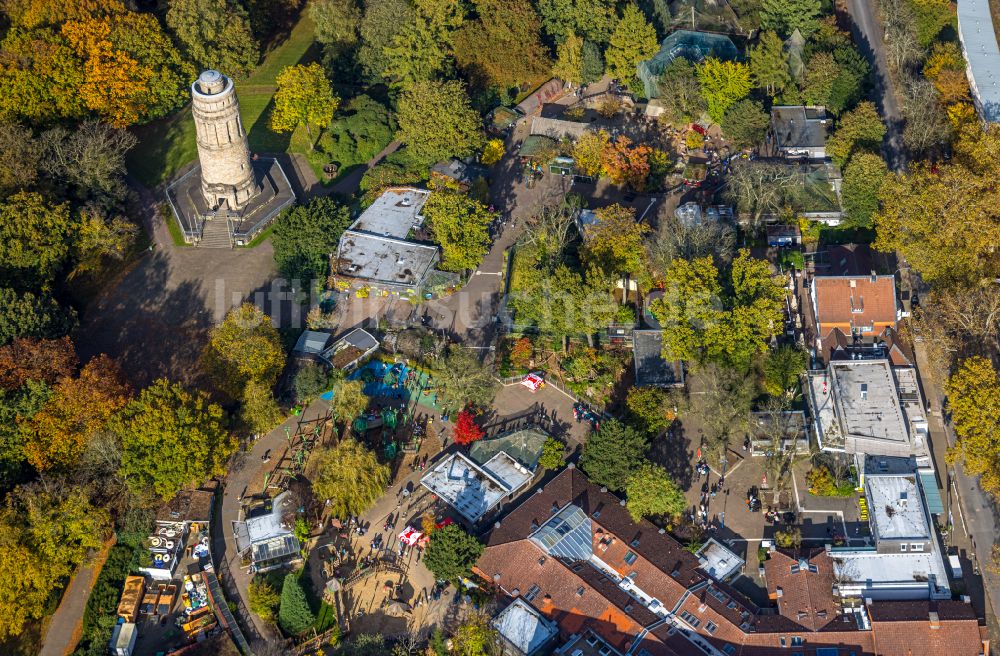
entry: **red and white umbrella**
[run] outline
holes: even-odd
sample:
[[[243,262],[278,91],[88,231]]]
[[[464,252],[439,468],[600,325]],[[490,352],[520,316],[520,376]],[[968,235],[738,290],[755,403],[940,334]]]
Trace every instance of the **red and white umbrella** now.
[[[535,373],[528,373],[521,382],[521,384],[533,392],[534,392],[544,386],[544,379],[539,375]]]
[[[407,526],[405,530],[399,535],[399,540],[409,546],[414,546],[423,534],[410,526]]]

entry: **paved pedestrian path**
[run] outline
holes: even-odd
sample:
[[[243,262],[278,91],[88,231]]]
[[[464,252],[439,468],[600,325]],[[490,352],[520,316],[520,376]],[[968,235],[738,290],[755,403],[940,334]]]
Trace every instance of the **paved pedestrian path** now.
[[[72,653],[82,636],[82,624],[85,607],[101,570],[115,541],[113,537],[105,543],[100,552],[78,569],[64,592],[57,610],[50,619],[42,643],[41,656],[62,656]]]

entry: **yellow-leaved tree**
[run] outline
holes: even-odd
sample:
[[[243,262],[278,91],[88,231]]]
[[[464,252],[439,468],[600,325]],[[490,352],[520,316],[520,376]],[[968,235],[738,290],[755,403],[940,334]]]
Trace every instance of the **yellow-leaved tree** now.
[[[1000,375],[987,358],[977,356],[965,359],[947,384],[948,405],[955,431],[959,438],[957,445],[947,453],[949,462],[954,463],[960,459],[967,474],[980,477],[980,483],[983,489],[995,497],[1000,499]]]
[[[300,125],[305,127],[308,135],[310,150],[314,145],[313,127],[324,128],[329,125],[340,102],[339,97],[335,95],[322,67],[315,62],[305,65],[287,66],[278,76],[276,81],[277,89],[274,96],[274,107],[270,119],[270,126],[273,131],[281,133],[294,131]]]

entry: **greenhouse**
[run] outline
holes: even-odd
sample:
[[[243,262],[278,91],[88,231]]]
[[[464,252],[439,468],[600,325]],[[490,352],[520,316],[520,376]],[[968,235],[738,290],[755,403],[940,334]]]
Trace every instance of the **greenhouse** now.
[[[739,59],[740,53],[732,40],[726,35],[684,30],[679,30],[664,39],[660,50],[653,58],[639,63],[638,74],[643,84],[645,96],[650,99],[661,97],[657,82],[666,68],[676,57],[683,57],[694,63],[700,62],[709,56],[724,60]]]

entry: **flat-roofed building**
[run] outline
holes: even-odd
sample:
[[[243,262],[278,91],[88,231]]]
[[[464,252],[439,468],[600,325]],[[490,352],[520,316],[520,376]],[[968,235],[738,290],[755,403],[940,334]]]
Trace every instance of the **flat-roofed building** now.
[[[823,370],[809,372],[807,379],[809,402],[818,444],[823,450],[905,457],[927,454],[926,423],[913,368],[893,368],[889,359],[833,361]]]
[[[974,103],[982,120],[986,122],[1000,122],[1000,51],[992,19],[989,0],[958,0],[957,6],[958,32],[967,64],[966,74],[972,91]]]
[[[332,269],[339,275],[383,286],[414,288],[422,284],[439,259],[439,251],[436,245],[412,240],[412,233],[422,227],[425,218],[419,213],[430,194],[427,190],[406,187],[388,189],[356,219],[354,223],[342,234]]]

